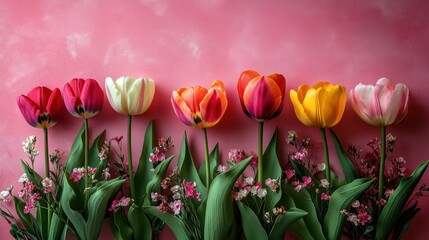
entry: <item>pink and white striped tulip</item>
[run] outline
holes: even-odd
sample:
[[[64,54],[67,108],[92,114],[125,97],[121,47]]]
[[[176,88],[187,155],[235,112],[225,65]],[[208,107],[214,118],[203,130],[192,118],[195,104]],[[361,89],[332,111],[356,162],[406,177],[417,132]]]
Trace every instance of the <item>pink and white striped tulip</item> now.
[[[370,85],[358,84],[355,88],[350,91],[351,103],[353,108],[359,117],[367,123],[374,126],[387,126],[401,121],[406,115],[408,111],[409,90],[407,86],[402,83],[394,84],[394,82],[386,78],[382,78],[377,81],[376,85]]]

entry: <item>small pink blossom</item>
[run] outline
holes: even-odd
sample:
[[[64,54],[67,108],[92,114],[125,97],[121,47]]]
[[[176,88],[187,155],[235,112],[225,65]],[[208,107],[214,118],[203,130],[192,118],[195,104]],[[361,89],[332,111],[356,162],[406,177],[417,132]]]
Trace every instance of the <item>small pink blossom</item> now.
[[[45,194],[51,193],[53,192],[55,187],[54,188],[54,184],[53,180],[47,177],[46,178],[42,180],[42,184],[43,188]]]
[[[278,180],[276,179],[272,179],[268,178],[267,180],[266,178],[265,184],[274,192],[276,192],[279,188],[280,187],[278,183]]]
[[[174,202],[170,202],[169,206],[173,211],[175,216],[176,215],[180,214],[183,204],[182,203],[180,200],[175,200]]]
[[[321,195],[321,200],[329,201],[331,198],[331,196],[323,192]]]
[[[182,186],[184,188],[185,192],[185,196],[188,197],[192,197],[200,201],[201,199],[201,195],[196,189],[196,184],[194,181],[193,183],[191,182],[183,181]]]
[[[42,199],[42,198],[38,193],[34,193],[32,196],[31,194],[29,198],[27,198],[26,204],[24,208],[24,214],[29,214],[32,209],[36,208],[36,201]]]

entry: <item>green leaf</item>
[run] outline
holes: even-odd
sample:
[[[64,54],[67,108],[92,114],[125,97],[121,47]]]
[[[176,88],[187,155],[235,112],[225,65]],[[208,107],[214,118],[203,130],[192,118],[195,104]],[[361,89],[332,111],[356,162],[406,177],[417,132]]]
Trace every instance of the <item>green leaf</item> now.
[[[174,157],[174,155],[169,157],[158,165],[153,173],[153,179],[147,184],[146,191],[147,196],[150,198],[152,192],[158,192],[158,193],[162,192],[161,186],[161,182],[165,177],[165,175],[168,169],[169,165]]]
[[[16,212],[24,227],[30,234],[35,235],[36,235],[35,228],[34,230],[33,223],[34,225],[32,217],[31,219],[31,214],[25,214],[23,211],[26,204],[26,203],[22,201],[18,198],[14,196],[13,195],[13,199],[15,207]]]
[[[296,221],[290,224],[288,228],[289,231],[293,233],[301,239],[309,240],[313,240],[313,238],[306,226],[304,220],[301,218]],[[289,195],[285,194],[283,194],[283,196],[281,200],[286,207],[286,209],[291,209],[296,207],[294,200]]]
[[[43,188],[42,183],[43,178],[35,171],[26,163],[22,160],[20,160],[21,165],[23,169],[27,176],[28,180],[32,182],[35,185],[40,188]]]
[[[205,219],[204,236],[204,240],[225,239],[229,231],[229,230],[234,217],[233,214],[233,201],[231,193],[233,186],[237,179],[251,162],[252,158],[251,156],[236,165],[227,171],[217,176],[211,184],[207,199],[207,203]]]
[[[111,230],[116,240],[132,240],[133,238],[133,230],[129,225],[123,213],[121,212],[116,212],[118,213],[113,213],[110,219],[110,222]]]
[[[72,172],[74,168],[76,168],[84,166],[84,137],[84,126],[83,124],[75,139],[71,147],[67,161],[65,165],[64,166],[64,171],[69,173]]]
[[[50,228],[49,237],[48,239],[66,239],[62,237],[65,236],[64,232],[67,232],[68,226],[59,218],[57,214],[54,213],[52,216]],[[62,209],[59,209],[59,213],[63,219],[66,219],[67,218]],[[63,229],[62,230],[62,231],[59,230]]]
[[[104,217],[109,199],[113,197],[118,192],[125,180],[116,178],[117,179],[112,179],[103,183],[97,187],[96,191],[90,196],[88,203],[88,210],[87,233],[88,239],[98,239],[101,229],[103,223]]]
[[[182,220],[168,213],[164,213],[159,211],[156,207],[152,206],[143,206],[142,209],[147,213],[159,218],[160,219],[172,230],[177,240],[186,240],[190,239],[188,236],[185,225]]]
[[[100,161],[99,152],[104,143],[105,135],[106,131],[104,130],[99,134],[93,142],[88,152],[88,162],[89,166],[94,168],[99,166]]]
[[[177,165],[180,172],[181,178],[188,181],[194,182],[198,185],[198,190],[201,194],[201,198],[204,199],[207,195],[207,190],[204,185],[200,178],[195,166],[188,144],[186,132],[185,132],[183,137],[182,144],[178,161]],[[197,207],[199,206],[200,202],[198,202]]]
[[[334,131],[330,128],[330,131],[332,139],[334,143],[335,149],[337,153],[338,158],[344,174],[346,183],[349,183],[356,179],[358,176],[357,172],[353,164],[346,154],[345,153],[339,140]]]
[[[417,208],[417,201],[415,201],[414,204],[403,212],[397,222],[394,228],[394,231],[392,239],[399,240],[405,233],[409,226],[411,221],[414,217],[420,210],[420,208]]]
[[[364,179],[356,179],[352,182],[342,186],[332,193],[327,212],[324,219],[324,225],[323,225],[327,240],[328,239],[338,239],[341,237],[344,220],[345,219],[344,215],[340,214],[340,210],[348,209],[353,201],[360,195],[373,183],[374,179]]]
[[[308,213],[300,209],[296,208],[289,208],[291,209],[287,210],[286,214],[279,215],[276,220],[269,235],[269,239],[272,240],[283,240],[285,232],[289,225],[307,215]]]
[[[150,154],[154,148],[153,143],[153,124],[151,120],[148,125],[146,129],[144,140],[138,166],[135,175],[134,179],[135,185],[135,193],[136,197],[135,202],[138,206],[143,206],[143,198],[145,194],[147,189],[147,185],[152,179],[153,174],[151,170],[153,164],[149,160]]]
[[[264,166],[263,171],[263,179],[265,180],[269,178],[279,180],[279,184],[280,186],[280,181],[282,174],[282,169],[279,162],[278,155],[278,130],[276,129],[263,155]],[[281,185],[278,190],[275,192],[268,189],[266,197],[265,208],[266,211],[272,211],[272,210],[280,200],[282,195]],[[265,183],[260,183],[265,186]]]
[[[210,171],[211,181],[216,175],[216,171],[219,165],[219,147],[217,143],[216,145],[211,152],[209,156],[210,166]],[[205,169],[206,161],[203,161],[199,169],[199,176],[204,185],[206,186],[206,173]]]
[[[309,214],[301,218],[305,221],[305,226],[314,239],[323,240],[325,239],[323,232],[322,226],[318,219],[318,217],[316,209],[309,193],[307,189],[303,189],[299,192],[296,192],[291,184],[287,184],[285,190],[286,188],[286,194],[290,196],[294,201],[296,207],[303,210]]]
[[[142,209],[142,208],[134,204],[133,204],[128,213],[128,220],[134,232],[134,239],[139,239],[150,240],[152,237],[152,231],[151,224],[148,218]]]
[[[241,216],[243,229],[246,237],[248,239],[268,240],[268,236],[265,230],[261,224],[258,217],[257,216],[251,208],[250,208],[242,202],[240,201],[236,201],[239,211]]]
[[[421,178],[429,164],[429,161],[424,161],[426,162],[421,163],[410,176],[401,179],[398,186],[389,198],[386,204],[382,210],[376,225],[376,239],[386,239],[389,235],[398,219],[406,204],[408,200]]]

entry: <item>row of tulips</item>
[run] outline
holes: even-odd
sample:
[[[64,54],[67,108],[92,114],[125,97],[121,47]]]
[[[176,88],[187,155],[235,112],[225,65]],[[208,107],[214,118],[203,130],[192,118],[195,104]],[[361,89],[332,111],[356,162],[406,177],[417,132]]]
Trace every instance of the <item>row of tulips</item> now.
[[[65,85],[61,94],[59,89],[51,90],[45,87],[36,87],[27,94],[19,96],[17,103],[26,121],[33,127],[42,128],[44,132],[45,176],[50,178],[48,140],[47,129],[55,125],[59,120],[62,113],[63,103],[72,116],[83,118],[83,130],[82,155],[85,175],[82,193],[76,192],[77,185],[69,181],[68,176],[75,167],[82,167],[77,164],[67,163],[65,168],[64,191],[68,189],[76,194],[68,197],[69,202],[62,199],[58,202],[68,205],[75,198],[83,197],[82,210],[65,207],[60,211],[51,209],[52,196],[47,196],[48,204],[40,209],[41,213],[47,217],[42,220],[47,222],[43,231],[43,239],[55,236],[51,221],[58,223],[62,213],[69,219],[73,226],[64,229],[73,229],[73,233],[81,239],[97,239],[104,215],[94,216],[106,210],[107,200],[115,196],[125,179],[113,179],[94,186],[90,174],[91,163],[88,133],[88,119],[98,114],[103,107],[104,92],[95,79],[74,79]],[[127,215],[133,231],[138,232],[138,226],[134,224],[135,216],[139,214],[138,220],[155,221],[149,215],[154,212],[149,209],[141,208],[149,200],[143,200],[151,192],[144,193],[150,186],[149,176],[142,176],[140,162],[136,173],[133,167],[131,136],[132,130],[132,116],[143,114],[151,105],[155,92],[154,80],[147,78],[119,77],[116,81],[108,77],[105,82],[105,91],[110,105],[116,112],[128,116],[128,125],[127,138],[129,195],[135,202],[135,207]],[[223,81],[215,80],[210,89],[199,86],[178,89],[171,94],[171,104],[176,115],[186,125],[202,129],[205,149],[205,159],[203,164],[205,168],[204,181],[206,189],[202,195],[207,198],[207,206],[213,205],[210,192],[219,191],[219,187],[211,190],[210,185],[214,178],[211,157],[208,146],[207,129],[214,126],[220,121],[227,109],[228,101]],[[382,151],[380,163],[379,184],[379,201],[383,196],[386,126],[401,121],[407,114],[409,91],[404,84],[394,84],[390,79],[382,78],[374,85],[366,85],[360,84],[350,91],[350,98],[354,111],[368,124],[381,127],[382,137]],[[280,74],[262,75],[252,70],[247,70],[240,75],[237,85],[237,89],[242,108],[245,114],[258,122],[258,158],[257,179],[259,183],[264,183],[265,172],[264,167],[269,159],[264,160],[263,145],[263,127],[265,122],[278,116],[282,110],[285,97],[286,79]],[[301,85],[297,91],[291,89],[290,96],[297,117],[304,125],[319,128],[322,134],[326,169],[325,176],[328,182],[332,181],[325,129],[333,127],[339,123],[346,107],[347,95],[346,89],[341,85],[333,85],[327,82],[319,82],[313,86]],[[240,172],[244,170],[244,165],[232,170],[232,185]],[[154,177],[161,172],[165,173],[167,164],[162,164],[155,169]],[[81,220],[85,222],[97,221],[96,228],[82,225]],[[145,179],[144,191],[140,179]],[[206,224],[213,219],[206,216]],[[154,214],[162,219],[164,215]],[[143,151],[147,156],[147,149]],[[95,212],[92,208],[98,208]]]

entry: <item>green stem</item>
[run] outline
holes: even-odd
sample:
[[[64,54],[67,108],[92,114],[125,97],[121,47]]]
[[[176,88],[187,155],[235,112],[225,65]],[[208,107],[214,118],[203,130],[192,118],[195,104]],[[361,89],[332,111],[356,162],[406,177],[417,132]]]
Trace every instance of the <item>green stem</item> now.
[[[327,140],[326,135],[325,128],[321,128],[320,130],[321,130],[322,137],[324,149],[325,168],[325,176],[329,183],[330,181],[331,183],[330,163],[329,162],[329,154]]]
[[[381,153],[380,160],[379,178],[378,191],[378,198],[379,202],[383,197],[384,179],[385,160],[386,156],[386,126],[382,126],[381,129],[381,150],[380,155]]]
[[[89,160],[88,157],[89,146],[88,127],[88,119],[86,118],[84,118],[84,158],[85,178],[85,189],[84,193],[85,197],[85,201],[84,203],[85,209],[87,208],[87,204],[89,199],[89,191],[90,181],[88,171]]]
[[[203,132],[204,141],[205,147],[205,162],[206,178],[206,182],[207,192],[209,189],[211,181],[210,170],[209,149],[208,151],[208,141],[206,128],[202,128]]]
[[[49,156],[48,141],[48,130],[47,128],[43,128],[44,134],[44,151],[45,169],[45,174],[47,178],[50,178]],[[51,203],[51,198],[49,193],[47,200],[48,200],[48,217],[47,222],[48,220],[47,229],[48,234],[49,232],[49,228],[50,228],[52,212]]]
[[[259,122],[258,125],[258,183],[259,181],[262,185],[263,179],[263,130],[264,122]]]
[[[131,198],[135,199],[135,189],[133,171],[132,150],[131,137],[131,130],[132,116],[130,115],[128,115],[128,125],[127,136],[128,154],[128,171],[130,187],[130,194]]]

